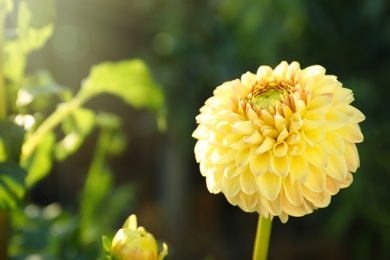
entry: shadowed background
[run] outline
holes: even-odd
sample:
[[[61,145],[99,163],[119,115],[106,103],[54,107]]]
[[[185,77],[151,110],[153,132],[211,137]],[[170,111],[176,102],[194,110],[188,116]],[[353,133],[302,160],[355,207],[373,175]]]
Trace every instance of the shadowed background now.
[[[260,65],[276,66],[282,60],[300,62],[302,68],[315,64],[323,65],[329,74],[337,75],[344,86],[353,90],[355,98],[354,105],[368,117],[361,125],[366,140],[358,146],[362,165],[354,175],[354,183],[334,197],[330,206],[303,218],[290,218],[287,224],[281,224],[278,218],[274,220],[269,255],[270,259],[384,259],[390,257],[390,191],[390,127],[388,103],[390,73],[390,2],[383,0],[325,1],[281,0],[277,1],[261,0],[234,1],[146,0],[141,1],[121,0],[57,0],[56,5],[57,13],[54,34],[44,48],[31,56],[29,70],[48,68],[59,83],[77,90],[81,80],[87,76],[91,65],[107,60],[114,61],[141,57],[149,65],[155,79],[164,89],[168,106],[168,130],[164,134],[158,131],[153,116],[146,111],[131,110],[116,98],[105,96],[93,99],[87,106],[121,114],[129,144],[124,153],[111,159],[115,182],[133,184],[134,199],[125,215],[119,217],[118,228],[129,213],[136,213],[140,224],[160,239],[168,242],[171,259],[250,259],[257,222],[257,214],[250,214],[228,204],[223,195],[210,195],[194,158],[193,149],[195,142],[191,135],[196,126],[194,118],[215,87],[225,81],[237,78],[247,71],[255,72]],[[29,200],[41,205],[57,202],[64,206],[78,210],[78,191],[82,185],[90,158],[86,155],[93,147],[97,136],[91,135],[78,153],[55,165],[52,173],[32,190]]]

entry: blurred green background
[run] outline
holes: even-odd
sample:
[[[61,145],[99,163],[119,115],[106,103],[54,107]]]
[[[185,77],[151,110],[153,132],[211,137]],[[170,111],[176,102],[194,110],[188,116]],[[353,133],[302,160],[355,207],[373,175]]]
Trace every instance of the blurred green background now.
[[[58,83],[77,90],[81,80],[87,75],[91,65],[104,61],[115,61],[140,57],[149,65],[155,79],[164,89],[168,106],[168,130],[164,134],[158,131],[153,116],[147,111],[129,109],[121,100],[107,95],[94,99],[86,106],[120,114],[129,143],[125,151],[110,160],[116,185],[131,184],[124,199],[131,197],[114,228],[119,228],[130,213],[137,213],[139,224],[169,245],[169,259],[250,259],[256,229],[257,217],[227,203],[223,195],[212,195],[207,192],[204,178],[200,174],[192,152],[195,142],[190,136],[196,126],[194,118],[215,87],[227,80],[238,78],[246,71],[255,72],[260,65],[276,66],[282,60],[300,62],[302,68],[315,64],[323,65],[329,74],[337,75],[344,86],[355,91],[355,105],[368,117],[361,125],[365,141],[358,146],[362,164],[354,176],[354,184],[334,197],[330,206],[303,218],[291,218],[286,225],[274,220],[269,259],[390,259],[390,111],[389,107],[390,57],[390,2],[385,0],[308,1],[300,0],[195,1],[191,0],[57,0],[54,35],[42,50],[32,53],[28,70],[49,69]],[[96,136],[92,135],[78,153],[55,165],[51,174],[37,185],[29,194],[28,201],[44,207],[56,201],[64,208],[78,211],[79,195],[90,160],[89,154],[94,148]]]

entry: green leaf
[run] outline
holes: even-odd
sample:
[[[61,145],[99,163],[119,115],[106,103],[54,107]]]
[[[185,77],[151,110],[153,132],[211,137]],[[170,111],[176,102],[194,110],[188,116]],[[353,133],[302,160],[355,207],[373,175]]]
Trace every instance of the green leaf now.
[[[58,160],[64,160],[68,156],[72,154],[77,151],[77,150],[83,142],[86,136],[91,132],[94,127],[96,122],[95,117],[95,113],[91,110],[83,108],[77,108],[63,121],[62,126],[63,130],[66,135],[55,147],[55,155]]]
[[[48,102],[48,95],[56,95],[61,97],[65,100],[71,99],[72,95],[70,89],[60,85],[56,82],[48,71],[42,70],[27,78],[26,81],[25,87],[20,89],[17,96],[16,105],[20,107],[28,105],[35,100],[41,98]]]
[[[1,158],[15,162],[19,162],[20,155],[21,151],[21,147],[23,143],[25,131],[23,128],[11,121],[5,120],[0,121],[0,137],[1,141],[0,145],[4,146],[0,150],[1,151],[5,152],[5,154],[0,155]]]
[[[25,185],[25,179],[26,173],[24,169],[14,162],[8,161],[0,163],[0,210],[9,210],[13,209],[17,206],[24,195],[26,190]]]
[[[46,134],[43,138],[30,157],[26,158],[21,162],[24,167],[28,170],[28,174],[26,178],[26,183],[27,187],[30,187],[43,178],[48,174],[52,166],[53,148],[55,141],[55,137],[54,133],[50,132],[51,133]]]
[[[138,59],[115,62],[105,62],[95,66],[91,69],[89,77],[85,81],[79,94],[82,100],[88,99],[98,94],[107,93],[117,96],[122,99],[127,103],[135,108],[147,108],[157,112],[163,108],[164,104],[164,99],[162,90],[154,81],[148,68],[144,62]]]
[[[53,0],[27,0],[26,3],[32,15],[31,26],[35,27],[36,28],[41,28],[53,23],[55,19],[56,15],[56,10],[55,1]]]
[[[106,253],[110,253],[111,247],[111,243],[112,245],[111,239],[110,239],[106,236],[102,236],[102,242],[103,248]]]

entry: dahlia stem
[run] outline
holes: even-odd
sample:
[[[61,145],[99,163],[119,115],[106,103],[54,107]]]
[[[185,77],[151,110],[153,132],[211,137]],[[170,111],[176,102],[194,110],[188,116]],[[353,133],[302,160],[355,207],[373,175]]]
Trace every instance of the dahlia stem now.
[[[267,258],[269,246],[270,234],[271,234],[272,220],[259,215],[257,229],[254,248],[253,255],[253,260],[266,260]]]

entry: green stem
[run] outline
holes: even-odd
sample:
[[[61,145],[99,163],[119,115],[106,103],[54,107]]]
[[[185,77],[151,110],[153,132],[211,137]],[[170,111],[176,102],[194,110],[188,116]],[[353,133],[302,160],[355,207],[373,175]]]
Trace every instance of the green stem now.
[[[270,233],[271,235],[272,220],[259,215],[255,242],[253,254],[253,260],[266,260],[267,258],[269,247]]]
[[[44,136],[51,131],[56,127],[70,114],[76,109],[81,106],[81,102],[74,98],[71,102],[63,104],[54,111],[37,129],[37,130],[30,135],[24,143],[22,147],[22,158],[28,158],[32,153],[36,147],[41,141]]]

